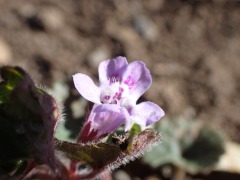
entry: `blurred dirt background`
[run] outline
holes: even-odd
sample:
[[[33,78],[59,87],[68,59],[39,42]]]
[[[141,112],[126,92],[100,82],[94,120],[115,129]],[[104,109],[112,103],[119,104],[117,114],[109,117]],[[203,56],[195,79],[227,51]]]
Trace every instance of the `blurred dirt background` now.
[[[98,64],[103,60],[112,58],[119,55],[126,56],[129,61],[140,60],[144,61],[152,73],[153,77],[153,85],[143,97],[158,104],[165,110],[168,118],[180,117],[194,118],[213,125],[217,130],[221,130],[233,141],[240,143],[240,82],[240,2],[233,0],[150,0],[143,1],[135,0],[105,0],[101,1],[85,0],[36,0],[28,1],[0,0],[0,64],[20,65],[30,73],[35,81],[51,89],[57,88],[57,93],[61,92],[58,85],[65,88],[70,87],[69,91],[62,100],[70,120],[78,116],[79,107],[71,104],[79,96],[73,88],[71,76],[78,72],[86,73],[97,78],[97,72]]]

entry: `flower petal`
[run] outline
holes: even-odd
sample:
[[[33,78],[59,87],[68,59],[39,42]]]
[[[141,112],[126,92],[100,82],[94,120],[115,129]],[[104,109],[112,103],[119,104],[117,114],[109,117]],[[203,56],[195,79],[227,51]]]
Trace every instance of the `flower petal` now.
[[[86,99],[92,102],[97,104],[101,104],[100,99],[100,93],[99,89],[94,83],[90,77],[84,74],[80,73],[73,75],[73,79],[75,87],[82,96]]]
[[[152,80],[150,72],[146,67],[144,63],[140,61],[134,61],[128,65],[123,75],[122,83],[123,83],[128,86],[129,90],[130,96],[133,102],[136,102],[141,95],[149,88],[152,82]]]
[[[102,104],[100,105],[94,105],[93,109],[92,110],[88,119],[88,121],[91,121],[91,129],[97,130],[98,132],[98,137],[99,137],[105,134],[108,134],[116,130],[117,129],[125,122],[129,115],[126,109],[119,106],[115,104]]]
[[[137,105],[131,110],[130,114],[132,118],[133,121],[138,124],[142,126],[147,126],[152,124],[156,122],[165,115],[164,111],[157,105],[151,102],[147,101],[148,102],[143,102]]]
[[[113,59],[104,61],[100,63],[98,70],[99,74],[99,77],[100,85],[106,85],[104,84],[109,83],[109,79],[112,80],[116,79],[117,80],[121,80],[122,74],[124,71],[128,63],[126,58],[120,56]]]
[[[132,120],[132,117],[129,117],[126,121],[125,126],[125,130],[124,128],[125,132],[129,131],[134,123]]]

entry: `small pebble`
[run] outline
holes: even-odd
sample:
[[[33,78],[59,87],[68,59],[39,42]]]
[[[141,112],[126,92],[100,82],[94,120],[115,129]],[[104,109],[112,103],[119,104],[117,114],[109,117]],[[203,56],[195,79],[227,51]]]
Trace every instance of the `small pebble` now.
[[[0,64],[9,64],[11,60],[12,56],[12,54],[10,48],[6,42],[1,38],[0,39]]]
[[[131,180],[130,176],[124,171],[122,170],[117,170],[117,171],[113,173],[114,178],[112,179],[119,180]]]
[[[157,40],[158,34],[157,26],[155,25],[153,21],[152,21],[148,18],[144,16],[137,16],[134,21],[134,26],[137,31],[148,41],[152,42],[156,40]]]
[[[69,87],[66,83],[62,82],[55,82],[53,85],[53,89],[52,87],[51,92],[56,99],[61,101],[64,102],[69,95]]]
[[[72,102],[71,107],[73,118],[76,119],[80,118],[84,116],[85,116],[86,111],[85,110],[86,104],[87,106],[87,101],[83,98],[79,99],[81,100],[76,100]]]
[[[104,60],[109,59],[111,55],[110,50],[106,47],[99,47],[95,49],[91,52],[90,53],[88,56],[88,63],[91,68],[95,70],[96,69],[97,69],[100,63]]]

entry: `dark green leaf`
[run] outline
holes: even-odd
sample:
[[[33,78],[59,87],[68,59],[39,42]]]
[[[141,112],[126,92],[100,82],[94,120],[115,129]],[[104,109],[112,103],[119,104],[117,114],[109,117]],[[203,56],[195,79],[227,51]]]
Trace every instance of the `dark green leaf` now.
[[[1,68],[1,76],[3,80],[0,83],[0,169],[3,164],[11,162],[22,160],[35,159],[36,162],[40,164],[49,164],[53,169],[54,163],[53,136],[55,125],[60,115],[58,107],[54,98],[44,91],[36,87],[30,76],[25,71],[18,67],[11,67],[7,66]]]

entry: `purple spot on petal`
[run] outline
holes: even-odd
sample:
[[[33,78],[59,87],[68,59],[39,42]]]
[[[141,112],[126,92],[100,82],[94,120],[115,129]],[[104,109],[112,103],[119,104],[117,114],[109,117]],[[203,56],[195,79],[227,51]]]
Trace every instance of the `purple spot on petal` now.
[[[122,87],[119,87],[119,91],[121,94],[124,90]]]
[[[118,100],[120,100],[122,98],[122,94],[124,90],[122,87],[119,87]]]
[[[116,92],[113,98],[114,99],[118,99],[119,94],[120,93]]]
[[[130,76],[129,75],[125,81],[123,82],[130,87],[129,88],[134,85],[135,82],[134,81],[132,77]]]
[[[122,87],[119,87],[119,91],[115,93],[114,97],[112,98],[115,99],[120,100],[122,98],[122,94],[124,90]]]
[[[109,100],[110,98],[110,96],[108,95],[106,96],[104,96],[105,101],[106,100]]]

